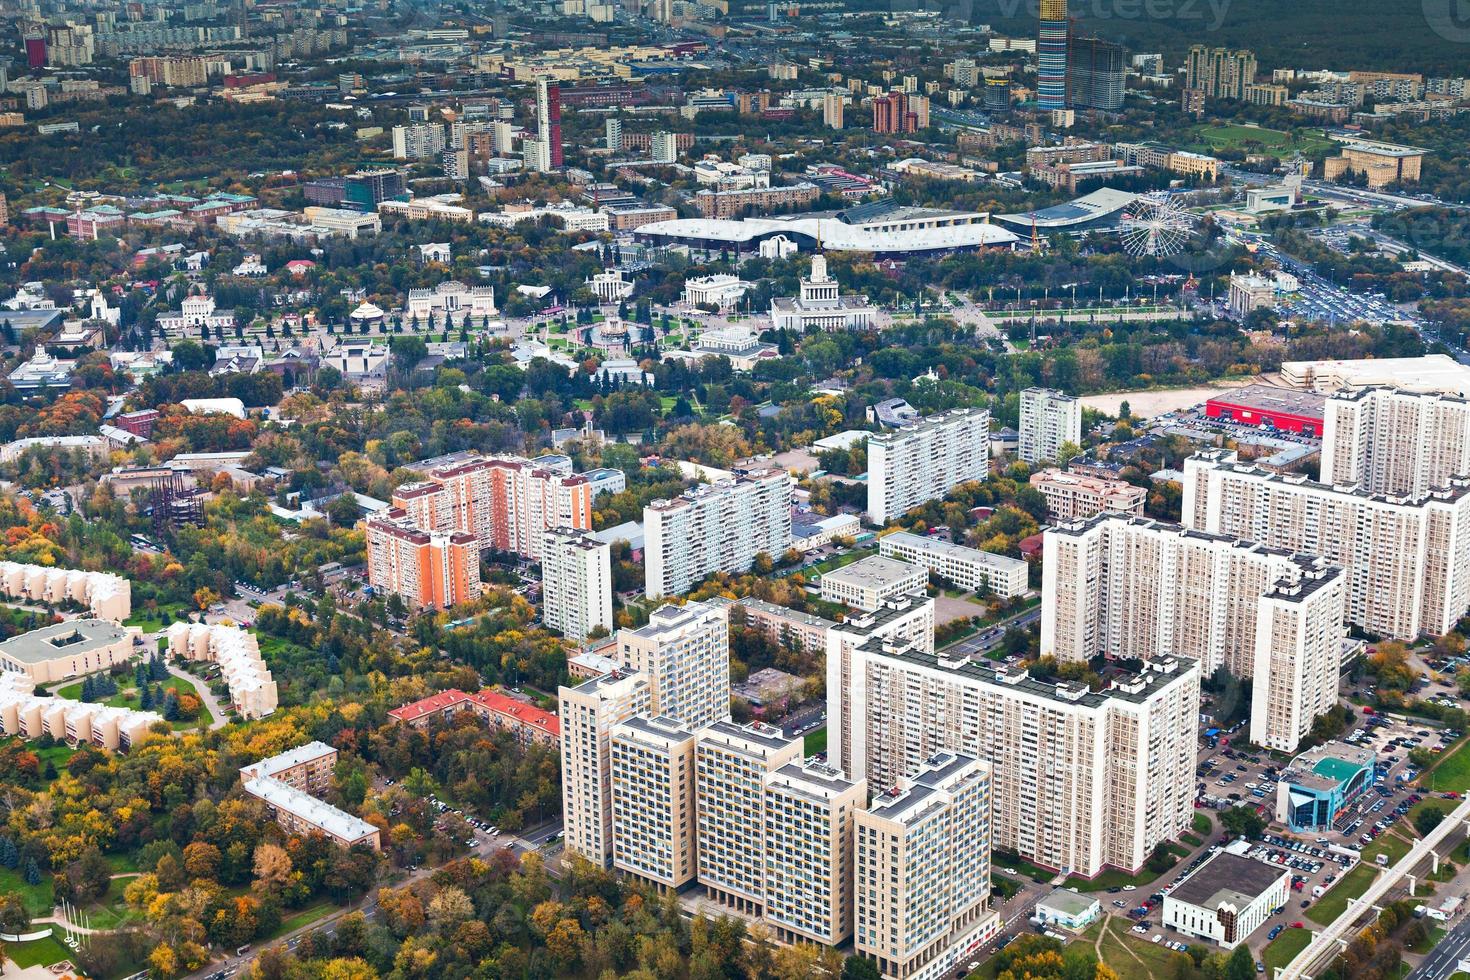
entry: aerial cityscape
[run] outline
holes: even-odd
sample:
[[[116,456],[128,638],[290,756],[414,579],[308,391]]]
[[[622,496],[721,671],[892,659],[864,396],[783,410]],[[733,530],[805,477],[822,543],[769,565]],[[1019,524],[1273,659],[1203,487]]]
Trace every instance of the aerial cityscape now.
[[[1470,980],[1470,19],[1455,0],[808,0],[0,0],[0,642],[0,980]]]

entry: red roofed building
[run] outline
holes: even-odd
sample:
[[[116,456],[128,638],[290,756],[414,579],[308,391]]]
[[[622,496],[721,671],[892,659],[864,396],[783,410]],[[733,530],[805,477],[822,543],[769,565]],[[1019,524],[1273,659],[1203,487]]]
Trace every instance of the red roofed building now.
[[[389,717],[417,728],[427,727],[435,717],[451,715],[469,706],[472,697],[459,689],[449,689],[389,711]]]
[[[389,711],[388,716],[416,728],[426,728],[435,718],[451,716],[464,710],[471,710],[493,728],[509,730],[521,744],[559,745],[560,725],[556,715],[491,689],[472,694],[456,689],[449,689]]]
[[[474,710],[488,721],[492,727],[510,730],[521,744],[539,743],[553,746],[559,744],[560,732],[559,719],[556,715],[496,691],[487,689],[474,696]]]

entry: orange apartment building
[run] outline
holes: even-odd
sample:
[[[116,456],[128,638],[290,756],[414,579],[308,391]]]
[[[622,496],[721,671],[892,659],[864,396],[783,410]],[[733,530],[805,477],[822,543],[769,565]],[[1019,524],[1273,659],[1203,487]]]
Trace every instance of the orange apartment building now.
[[[543,531],[558,526],[589,531],[592,517],[592,487],[584,476],[559,474],[533,466],[528,460],[511,457],[481,457],[432,470],[427,481],[403,486],[394,493],[393,506],[404,511],[418,528],[441,533],[455,531],[475,535],[482,547],[533,558],[541,557]]]
[[[431,607],[445,609],[480,595],[479,542],[474,535],[458,531],[444,532],[422,530],[412,518],[401,509],[395,508],[366,521],[368,579],[374,589],[399,594],[413,610]]]

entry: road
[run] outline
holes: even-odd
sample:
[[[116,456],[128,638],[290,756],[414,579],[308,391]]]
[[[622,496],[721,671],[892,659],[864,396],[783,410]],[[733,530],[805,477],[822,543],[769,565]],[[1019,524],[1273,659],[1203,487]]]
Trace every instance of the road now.
[[[1409,980],[1444,980],[1459,971],[1459,963],[1470,954],[1470,918],[1465,918],[1456,925],[1435,947],[1416,970],[1409,974]]]
[[[962,654],[972,658],[987,653],[1002,643],[1007,629],[1013,627],[1024,629],[1040,619],[1041,611],[1039,606],[1023,612],[1012,618],[990,627],[943,648],[946,654]]]
[[[788,738],[795,737],[797,728],[820,727],[820,723],[825,717],[825,704],[818,704],[799,710],[782,721],[783,734]]]
[[[211,713],[212,719],[208,729],[215,730],[224,726],[229,720],[226,706],[222,705],[210,689],[208,682],[174,666],[165,659],[165,666],[171,676],[190,682],[201,700]],[[165,634],[161,632],[154,635],[155,641]]]

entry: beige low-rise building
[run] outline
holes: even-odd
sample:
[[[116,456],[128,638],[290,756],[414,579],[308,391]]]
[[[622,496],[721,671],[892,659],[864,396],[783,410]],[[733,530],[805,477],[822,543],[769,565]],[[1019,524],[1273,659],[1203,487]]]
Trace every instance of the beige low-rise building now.
[[[34,740],[46,735],[71,745],[84,743],[113,751],[126,750],[145,736],[153,725],[164,720],[157,713],[51,697],[41,697],[34,694],[35,682],[20,672],[0,674],[0,734]]]
[[[22,672],[37,684],[46,684],[78,677],[124,663],[133,655],[133,633],[115,623],[96,619],[76,619],[48,625],[0,643],[0,671]]]
[[[885,535],[879,539],[880,555],[920,566],[961,588],[978,592],[988,592],[1002,598],[1013,598],[1026,592],[1028,588],[1029,567],[1026,561],[971,548],[935,537],[901,531]]]
[[[1135,486],[1125,481],[1105,479],[1072,473],[1049,467],[1030,476],[1029,483],[1045,497],[1050,516],[1059,521],[1085,520],[1105,511],[1142,516],[1148,492],[1145,488]]]
[[[5,561],[0,563],[0,594],[12,599],[57,605],[70,601],[84,605],[95,618],[121,622],[131,615],[131,581],[124,577],[110,573],[25,564]]]
[[[821,578],[820,596],[825,601],[842,603],[866,611],[876,610],[890,597],[925,593],[930,574],[926,567],[879,556],[872,556],[823,574]]]
[[[325,802],[313,794],[329,790],[338,754],[336,749],[317,741],[240,768],[241,786],[247,794],[263,802],[279,824],[289,833],[305,835],[320,833],[341,847],[366,846],[378,851],[381,845],[380,831],[377,826]]]
[[[232,706],[243,717],[249,719],[264,717],[274,712],[278,705],[278,689],[270,670],[261,657],[258,641],[253,633],[234,626],[177,621],[169,626],[166,635],[169,651],[188,660],[216,663],[229,690]]]

